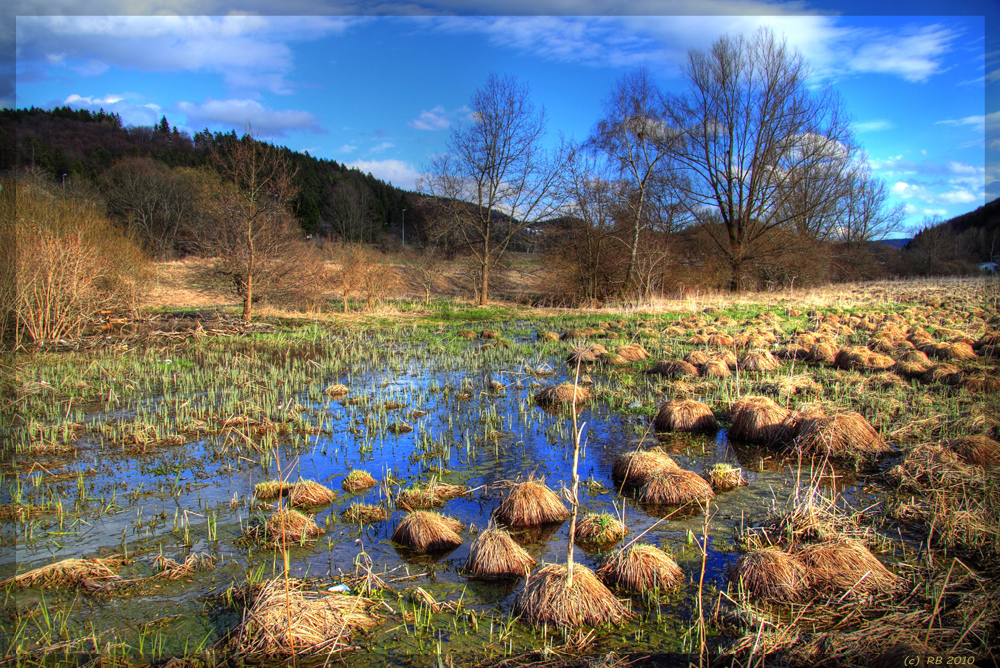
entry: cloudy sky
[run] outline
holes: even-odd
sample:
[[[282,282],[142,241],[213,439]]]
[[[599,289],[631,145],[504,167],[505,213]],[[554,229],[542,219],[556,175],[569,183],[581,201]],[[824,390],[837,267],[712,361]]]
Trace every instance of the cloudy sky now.
[[[705,49],[722,34],[746,33],[768,25],[801,51],[811,65],[811,86],[835,88],[853,117],[855,131],[874,168],[909,214],[907,224],[915,227],[927,216],[950,217],[973,209],[1000,195],[1000,44],[996,0],[975,0],[954,5],[922,0],[906,3],[911,15],[898,15],[897,4],[885,0],[768,2],[757,0],[636,0],[625,4],[600,0],[521,0],[521,4],[441,0],[411,4],[406,0],[378,6],[299,0],[271,6],[263,0],[237,6],[220,1],[137,2],[64,0],[58,4],[17,0],[3,12],[0,106],[65,106],[118,111],[126,124],[151,125],[163,117],[185,131],[243,129],[249,122],[260,135],[294,149],[355,166],[408,189],[434,154],[443,152],[450,129],[467,120],[469,98],[490,72],[514,75],[529,86],[534,103],[546,108],[550,141],[562,135],[583,140],[601,115],[602,102],[614,80],[635,66],[647,65],[664,90],[682,90],[681,70],[690,49]]]

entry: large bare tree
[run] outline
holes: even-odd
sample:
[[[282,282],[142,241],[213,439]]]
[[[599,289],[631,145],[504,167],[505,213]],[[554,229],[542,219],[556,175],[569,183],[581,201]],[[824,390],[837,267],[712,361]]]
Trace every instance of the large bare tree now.
[[[707,231],[731,268],[730,289],[742,290],[746,265],[771,246],[768,237],[828,208],[843,195],[839,187],[825,187],[838,182],[834,176],[849,166],[856,150],[846,114],[833,93],[812,91],[807,82],[808,70],[802,57],[766,28],[750,36],[722,37],[707,51],[691,51],[684,73],[690,87],[686,94],[674,97],[668,106],[671,127],[681,138],[675,158],[688,169],[680,189],[686,208],[695,222],[721,221],[722,225],[706,225]],[[802,198],[806,185],[818,186]]]
[[[243,299],[242,319],[251,322],[255,282],[272,268],[273,264],[285,254],[296,237],[289,206],[297,191],[292,181],[295,172],[286,156],[273,146],[257,139],[249,128],[242,138],[215,145],[210,150],[210,164],[218,175],[218,179],[208,179],[203,190],[203,204],[208,220],[201,226],[200,235],[203,251],[219,259],[219,269],[232,278],[236,291]]]
[[[623,295],[633,288],[641,233],[650,221],[647,210],[651,190],[664,184],[669,178],[668,165],[671,145],[678,136],[666,126],[666,111],[662,94],[653,81],[648,69],[642,67],[628,73],[617,80],[604,104],[605,117],[592,129],[589,146],[605,156],[618,177],[628,186],[617,188],[622,212],[626,212],[630,231],[628,239],[629,257],[621,290]]]
[[[536,110],[530,100],[528,87],[512,77],[490,74],[485,85],[476,90],[470,102],[472,121],[452,130],[447,153],[436,158],[417,186],[423,191],[440,199],[430,233],[431,237],[457,237],[476,260],[480,305],[488,304],[490,274],[497,268],[513,239],[532,225],[548,217],[557,209],[554,162],[541,145],[546,125],[544,110]]]

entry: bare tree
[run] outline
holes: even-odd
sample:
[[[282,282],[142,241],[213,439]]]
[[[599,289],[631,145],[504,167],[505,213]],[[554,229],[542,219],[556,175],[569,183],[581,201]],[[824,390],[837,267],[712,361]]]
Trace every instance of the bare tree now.
[[[723,224],[705,226],[731,268],[730,289],[743,289],[744,269],[767,245],[767,236],[794,223],[796,217],[817,213],[841,195],[839,188],[817,188],[796,207],[790,203],[823,170],[846,169],[856,149],[841,103],[830,93],[815,95],[806,84],[807,70],[804,59],[766,28],[748,37],[722,37],[708,52],[691,51],[685,73],[690,88],[686,95],[674,97],[668,107],[671,127],[683,138],[675,158],[688,169],[679,189],[686,208],[693,219],[704,223],[716,216]],[[825,175],[818,183],[831,183]]]
[[[330,223],[332,228],[340,237],[343,244],[374,240],[377,215],[375,199],[369,189],[350,180],[343,180],[333,188],[332,195],[329,199],[329,204],[324,212],[324,216]]]
[[[431,294],[438,280],[444,275],[446,267],[442,254],[434,246],[426,246],[413,256],[411,261],[404,268],[404,274],[411,284],[419,287],[424,293],[425,307],[429,304]]]
[[[427,193],[443,199],[443,206],[439,209],[434,236],[456,235],[478,264],[479,304],[488,304],[490,274],[499,264],[513,239],[536,222],[549,216],[557,208],[554,200],[556,171],[541,145],[545,124],[544,110],[536,111],[529,98],[528,88],[513,77],[490,74],[485,85],[474,93],[471,101],[472,123],[455,128],[449,140],[447,153],[436,158],[417,186]]]
[[[289,206],[297,191],[292,181],[295,172],[287,158],[276,148],[257,139],[249,128],[241,139],[211,147],[209,159],[219,179],[206,179],[202,200],[209,221],[199,230],[203,251],[219,258],[219,270],[231,277],[236,291],[243,299],[242,319],[251,322],[255,282],[269,271],[274,263],[285,254],[296,237]]]
[[[884,182],[873,176],[868,166],[863,166],[851,173],[850,185],[841,201],[840,212],[834,236],[840,242],[848,244],[858,244],[883,238],[889,233],[896,230],[905,216],[905,208],[902,203],[891,207],[887,205],[888,196]]]
[[[662,95],[653,82],[649,71],[643,67],[626,74],[615,83],[609,96],[605,101],[605,117],[594,127],[589,142],[590,146],[606,156],[618,176],[628,184],[628,188],[620,188],[622,209],[627,211],[631,232],[628,242],[629,257],[621,290],[623,294],[633,287],[641,231],[649,220],[646,210],[649,192],[656,184],[668,178],[669,147],[677,135],[665,124],[666,112]]]
[[[162,258],[169,256],[174,250],[179,234],[187,224],[193,214],[193,189],[188,181],[180,172],[149,158],[128,156],[118,162],[102,176],[100,185],[110,214],[121,222],[130,231],[136,234],[155,257]]]

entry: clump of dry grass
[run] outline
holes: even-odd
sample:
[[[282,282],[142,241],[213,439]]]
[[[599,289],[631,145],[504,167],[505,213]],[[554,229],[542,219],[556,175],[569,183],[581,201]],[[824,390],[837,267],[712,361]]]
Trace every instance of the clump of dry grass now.
[[[515,614],[533,626],[550,625],[560,628],[574,628],[607,624],[619,624],[632,617],[632,613],[598,579],[591,570],[580,564],[573,564],[573,587],[568,586],[568,572],[565,564],[553,564],[543,568],[529,577],[515,607]]]
[[[808,456],[828,456],[845,459],[882,454],[892,451],[877,432],[864,417],[857,413],[848,412],[828,417],[813,417],[803,421],[793,444],[795,452]]]
[[[348,492],[356,492],[369,489],[377,484],[377,480],[372,475],[365,471],[356,469],[351,471],[345,478],[342,483],[342,488]]]
[[[757,349],[747,352],[739,362],[740,368],[745,371],[754,372],[768,372],[776,370],[780,364],[778,360],[766,349]]]
[[[661,406],[654,420],[654,425],[657,430],[664,431],[707,432],[718,430],[718,423],[711,409],[702,402],[690,400],[675,400],[666,403]]]
[[[899,577],[890,571],[863,545],[856,541],[839,537],[821,542],[797,546],[794,555],[808,568],[808,577],[813,587],[821,589],[832,595],[840,595],[849,591],[858,596],[870,594],[891,592],[900,582]]]
[[[315,522],[312,517],[292,509],[280,509],[271,515],[262,527],[251,526],[244,532],[247,537],[267,545],[274,546],[284,544],[301,544],[311,540],[324,532]]]
[[[366,504],[360,504],[356,503],[351,505],[341,513],[344,521],[353,524],[374,524],[386,520],[389,514],[388,510],[382,506]]]
[[[791,414],[789,410],[780,406],[768,397],[757,396],[744,398],[734,404],[731,413],[731,425],[729,431],[729,437],[736,440],[761,444],[772,444],[780,441],[784,433],[783,426]]]
[[[939,359],[946,360],[969,360],[976,359],[977,355],[972,346],[964,342],[953,342],[949,343],[937,343],[924,346],[923,351]]]
[[[780,397],[796,396],[808,394],[819,394],[822,390],[822,386],[807,374],[798,374],[791,376],[782,376],[766,382],[761,385],[761,389],[765,392]]]
[[[727,366],[731,370],[735,369],[738,361],[735,353],[731,350],[721,350],[713,355],[711,361],[713,360],[721,362]]]
[[[742,469],[731,465],[727,463],[717,463],[710,469],[706,473],[704,477],[712,487],[717,494],[724,491],[729,491],[748,484],[742,474]]]
[[[440,507],[448,501],[468,494],[470,490],[467,486],[454,485],[439,483],[435,480],[431,480],[427,485],[416,485],[400,490],[395,501],[398,508],[408,511],[423,510]]]
[[[522,527],[549,524],[565,521],[571,515],[559,497],[540,481],[528,480],[514,486],[491,514],[494,520],[508,527]]]
[[[963,383],[965,376],[961,369],[952,364],[944,363],[934,365],[920,377],[922,381],[928,383],[940,383],[952,386],[957,386]]]
[[[802,600],[809,592],[810,583],[806,566],[794,556],[776,547],[766,547],[743,554],[733,566],[730,575],[732,581],[751,597],[771,600],[791,602]]]
[[[349,394],[349,389],[346,385],[340,384],[333,384],[324,389],[324,394],[335,399],[343,397]]]
[[[894,370],[901,375],[908,377],[919,377],[928,372],[934,365],[924,352],[916,350],[909,350],[900,354],[895,365]]]
[[[173,580],[188,576],[200,571],[211,570],[215,568],[216,558],[209,555],[194,553],[188,555],[183,563],[179,563],[161,554],[153,563],[158,572],[152,577]]]
[[[806,360],[809,353],[809,349],[796,343],[787,343],[777,350],[775,354],[776,357],[783,360]]]
[[[592,398],[591,392],[585,388],[577,386],[571,383],[563,383],[557,386],[551,386],[544,388],[535,394],[535,401],[540,405],[544,407],[555,407],[565,405],[573,405],[580,406]]]
[[[714,347],[727,348],[733,347],[734,343],[733,337],[725,334],[713,334],[708,337],[707,345]]]
[[[544,341],[551,342],[555,342],[560,340],[560,333],[550,331],[546,331],[541,333],[539,338]]]
[[[561,334],[561,340],[567,341],[586,337],[585,333],[581,330],[569,329]]]
[[[336,493],[319,483],[311,480],[304,480],[296,483],[292,486],[288,496],[288,501],[291,506],[296,507],[310,508],[322,506],[332,503],[337,497]]]
[[[626,488],[633,488],[640,487],[652,475],[661,471],[679,468],[675,461],[662,449],[655,448],[648,450],[635,450],[624,453],[616,457],[612,469],[612,476],[620,485]]]
[[[580,365],[595,364],[598,360],[598,355],[607,353],[603,346],[592,346],[587,348],[579,348],[572,351],[566,360],[567,364],[575,365],[582,364]],[[600,351],[594,349],[599,347]]]
[[[895,364],[894,360],[886,355],[872,351],[864,347],[853,347],[839,350],[834,358],[834,365],[844,370],[885,370],[890,368]]]
[[[347,642],[354,633],[374,628],[381,621],[369,612],[372,602],[363,598],[305,590],[305,584],[296,579],[276,578],[265,583],[229,641],[238,656],[281,657],[333,652],[348,648]]]
[[[660,470],[649,476],[638,490],[637,497],[641,503],[656,505],[681,505],[703,500],[714,498],[715,494],[711,485],[697,474],[683,469]]]
[[[836,357],[837,349],[832,343],[820,341],[812,345],[806,358],[806,361],[815,363],[834,364]]]
[[[696,377],[699,376],[699,371],[694,365],[682,360],[676,360],[674,361],[661,361],[645,371],[646,374],[670,377],[692,376]]]
[[[635,544],[615,552],[608,556],[597,571],[597,575],[608,585],[636,593],[644,594],[675,587],[683,583],[685,578],[683,571],[669,555],[654,546],[645,544]]]
[[[577,520],[574,538],[575,542],[595,545],[607,545],[615,543],[622,539],[627,532],[626,527],[615,517],[608,513],[588,514]]]
[[[701,350],[695,350],[686,354],[683,359],[687,362],[695,366],[701,366],[707,363],[710,358],[708,354]]]
[[[702,367],[701,372],[704,377],[715,378],[724,378],[732,376],[729,366],[722,361],[717,359],[711,359]]]
[[[392,541],[421,554],[442,552],[456,548],[463,542],[458,534],[464,527],[458,520],[435,513],[426,511],[416,511],[409,514],[400,521],[392,536]]]
[[[624,357],[615,353],[605,353],[598,356],[598,361],[603,364],[611,366],[623,366],[628,364],[630,362]]]
[[[498,527],[490,527],[479,535],[472,545],[464,569],[466,573],[473,577],[486,578],[506,578],[527,576],[536,562],[521,546],[517,544],[506,530]]]
[[[269,480],[256,484],[254,490],[254,497],[259,500],[264,501],[272,501],[277,499],[292,489],[293,485],[287,482],[278,480]]]
[[[947,440],[942,444],[951,451],[953,451],[964,463],[984,467],[991,467],[1000,465],[1000,443],[984,435],[977,435]]]
[[[124,560],[120,555],[104,558],[85,559],[77,558],[66,559],[28,571],[20,575],[8,578],[0,582],[0,586],[34,587],[53,588],[79,587],[93,591],[107,589],[122,580],[111,567],[121,566]]]

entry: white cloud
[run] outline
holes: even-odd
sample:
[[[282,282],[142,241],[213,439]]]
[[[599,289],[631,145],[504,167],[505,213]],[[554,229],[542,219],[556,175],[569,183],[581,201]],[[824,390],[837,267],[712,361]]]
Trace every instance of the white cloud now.
[[[357,145],[346,144],[336,149],[336,153],[349,153],[357,149]]]
[[[861,133],[876,132],[890,129],[895,126],[888,120],[879,119],[876,120],[853,123],[854,132]]]
[[[230,88],[258,91],[264,89],[279,93],[289,93],[293,85],[286,79],[294,65],[289,42],[309,40],[341,32],[360,19],[332,17],[186,16],[19,16],[16,25],[16,56],[19,66],[39,61],[68,66],[82,74],[94,76],[114,67],[144,71],[206,71],[221,74]]]
[[[934,192],[926,186],[899,181],[893,185],[892,190],[896,195],[905,200],[915,199],[927,204],[938,205],[956,205],[969,204],[975,202],[982,203],[983,199],[982,191],[977,192],[964,188],[956,188],[939,193]]]
[[[369,154],[381,152],[391,148],[395,147],[394,143],[388,141],[384,141],[379,144],[371,148],[368,152]]]
[[[325,134],[316,117],[311,112],[294,110],[274,110],[264,106],[255,100],[243,99],[216,100],[209,97],[203,104],[196,104],[182,101],[176,104],[176,109],[187,117],[187,126],[196,129],[206,126],[221,126],[243,131],[249,123],[255,132],[262,137],[281,137],[291,130],[307,131],[318,134]]]
[[[982,115],[978,115],[974,116],[970,116],[958,119],[947,119],[935,122],[935,124],[953,126],[953,127],[970,126],[974,131],[981,132],[985,130],[986,117]]]
[[[377,178],[386,181],[399,188],[413,190],[417,179],[421,173],[406,161],[394,159],[386,160],[363,160],[347,163],[349,167],[355,167],[363,172],[370,173]]]
[[[101,109],[110,113],[117,113],[121,118],[124,125],[135,125],[150,126],[158,122],[163,114],[162,108],[157,104],[150,102],[143,102],[142,96],[130,93],[116,94],[107,94],[103,96],[83,96],[75,93],[69,95],[60,103],[75,109],[88,109],[95,112]]]
[[[432,109],[423,111],[416,119],[411,120],[408,124],[412,129],[433,131],[445,129],[449,127],[451,123],[444,108],[440,106],[437,106]]]

